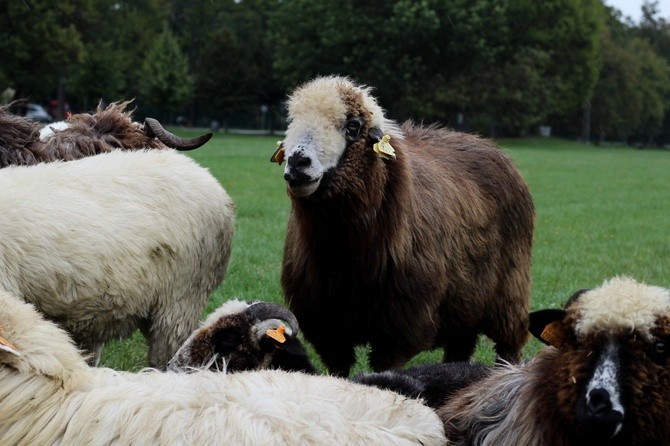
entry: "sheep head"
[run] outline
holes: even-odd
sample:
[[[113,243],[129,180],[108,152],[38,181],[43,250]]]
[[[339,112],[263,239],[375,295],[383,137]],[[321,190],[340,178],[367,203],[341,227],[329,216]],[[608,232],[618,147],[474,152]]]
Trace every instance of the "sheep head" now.
[[[363,157],[367,163],[379,162],[379,157],[390,162],[394,157],[392,146],[394,137],[400,137],[400,132],[395,123],[386,119],[382,109],[372,95],[370,88],[355,84],[346,77],[331,76],[317,78],[297,88],[291,95],[288,101],[288,117],[289,123],[284,140],[270,160],[280,163],[285,159],[284,177],[287,183],[289,192],[296,197],[308,197],[318,190],[328,176],[339,166],[348,162],[344,159],[347,155]],[[387,138],[381,142],[386,134]]]
[[[670,415],[666,409],[670,397],[670,290],[643,284],[626,277],[616,277],[607,281],[599,288],[580,291],[571,297],[563,310],[542,310],[530,314],[530,332],[541,341],[558,349],[556,362],[561,383],[556,393],[560,407],[570,408],[565,416],[577,425],[579,438],[588,438],[599,444],[618,442],[621,437],[625,445],[628,432],[635,432],[635,439],[646,445],[645,436],[650,440],[666,438],[670,435]]]
[[[181,138],[166,130],[156,119],[146,118],[143,124],[133,120],[133,110],[129,108],[132,100],[111,103],[105,107],[101,102],[93,114],[87,113],[73,114],[67,120],[48,125],[40,133],[40,138],[48,144],[59,145],[67,144],[74,145],[92,144],[95,140],[99,148],[94,149],[95,153],[112,150],[116,148],[127,149],[163,148],[168,147],[183,151],[192,150],[200,147],[210,140],[213,135],[211,132],[194,138]]]
[[[207,318],[201,328],[193,332],[168,363],[168,370],[180,372],[204,368],[234,372],[245,370],[272,368],[312,371],[311,366],[300,366],[308,363],[306,352],[297,338],[299,327],[295,316],[286,308],[280,305],[264,302],[249,303],[232,299],[224,304]]]

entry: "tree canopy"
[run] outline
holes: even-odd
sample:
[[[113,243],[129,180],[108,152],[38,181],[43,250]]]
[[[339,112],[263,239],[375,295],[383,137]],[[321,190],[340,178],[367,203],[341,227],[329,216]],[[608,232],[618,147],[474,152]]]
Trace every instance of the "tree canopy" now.
[[[90,110],[100,101],[108,102],[134,98],[138,107],[172,120],[177,113],[187,115],[190,122],[207,124],[210,119],[228,120],[243,111],[253,120],[264,107],[274,116],[282,115],[282,102],[291,89],[317,75],[342,74],[373,87],[389,116],[400,121],[407,119],[434,122],[494,135],[517,135],[536,131],[538,125],[552,125],[560,135],[575,137],[584,134],[584,110],[590,111],[591,135],[597,141],[612,139],[662,143],[670,132],[668,112],[670,101],[670,24],[659,14],[657,1],[645,1],[640,23],[630,23],[600,0],[368,0],[309,1],[305,0],[138,0],[62,0],[55,3],[44,0],[24,0],[0,4],[0,92],[12,87],[18,97],[40,102],[63,97],[76,110]]]

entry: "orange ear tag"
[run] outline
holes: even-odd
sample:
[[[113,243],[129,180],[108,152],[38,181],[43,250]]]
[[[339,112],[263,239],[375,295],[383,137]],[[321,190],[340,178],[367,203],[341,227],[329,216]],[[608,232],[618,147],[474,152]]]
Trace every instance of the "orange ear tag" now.
[[[268,329],[265,334],[280,343],[282,343],[286,342],[286,338],[284,334],[285,332],[285,327],[284,325],[280,325],[277,329]]]
[[[561,328],[562,321],[556,321],[547,325],[544,329],[541,334],[541,338],[554,347],[560,348],[563,342],[563,334]]]
[[[283,141],[277,141],[277,148],[273,154],[270,159],[271,162],[275,162],[279,164],[280,165],[283,163],[284,159],[285,153],[283,145]]]

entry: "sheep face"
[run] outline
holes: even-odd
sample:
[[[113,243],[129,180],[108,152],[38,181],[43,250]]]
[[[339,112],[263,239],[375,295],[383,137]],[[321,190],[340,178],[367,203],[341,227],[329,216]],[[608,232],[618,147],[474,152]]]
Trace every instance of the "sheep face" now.
[[[571,298],[564,310],[545,310],[531,314],[531,332],[542,341],[559,349],[559,372],[565,381],[556,393],[559,407],[567,411],[563,415],[577,426],[578,437],[590,439],[597,443],[629,444],[631,431],[636,442],[645,443],[670,436],[670,415],[666,407],[670,397],[670,291],[659,287],[643,285],[628,278],[615,278],[608,281],[600,288],[582,291]]]
[[[224,304],[207,318],[202,327],[194,331],[169,362],[167,366],[168,370],[178,372],[207,368],[213,370],[224,370],[228,372],[269,368],[289,368],[285,357],[293,355],[308,357],[297,338],[298,324],[294,315],[283,306],[264,302],[247,303],[243,301],[231,300]],[[277,357],[284,358],[284,362],[277,363]]]
[[[344,154],[353,146],[369,148],[369,160],[376,161],[371,145],[380,140],[385,130],[396,133],[393,125],[384,118],[383,111],[369,92],[368,88],[356,85],[347,79],[339,77],[322,77],[314,80],[298,88],[289,98],[288,107],[289,124],[283,144],[284,156],[287,162],[284,171],[284,176],[290,193],[296,197],[309,197],[324,183],[324,179],[340,165]]]

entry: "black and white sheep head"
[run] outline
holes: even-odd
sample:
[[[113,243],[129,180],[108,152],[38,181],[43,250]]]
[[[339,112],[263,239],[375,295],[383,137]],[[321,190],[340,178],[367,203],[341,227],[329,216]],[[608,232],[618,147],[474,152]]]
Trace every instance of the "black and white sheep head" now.
[[[353,147],[367,149],[365,156],[373,162],[379,157],[389,161],[395,157],[391,144],[393,138],[400,137],[401,133],[396,124],[385,118],[383,110],[372,95],[369,87],[355,84],[349,78],[336,76],[317,78],[297,88],[290,96],[288,102],[288,126],[285,137],[270,161],[281,163],[285,159],[284,177],[287,183],[289,191],[295,197],[309,197],[318,189],[326,175],[340,164],[345,153]]]
[[[236,372],[246,370],[273,368],[292,368],[282,363],[281,358],[294,355],[306,358],[306,353],[297,337],[299,327],[296,319],[292,312],[281,305],[265,302],[248,302],[237,300],[229,300],[206,318],[201,327],[193,332],[167,364],[167,370],[181,372],[206,368],[217,371]]]
[[[578,435],[601,444],[611,441],[615,445],[632,431],[640,444],[647,444],[642,437],[647,436],[649,441],[670,438],[670,318],[670,290],[659,287],[647,285],[626,277],[614,277],[596,289],[582,290],[571,297],[563,310],[542,310],[530,314],[530,332],[543,342],[558,349],[560,357],[561,390],[557,392],[560,407],[570,408],[567,417],[572,417],[579,429]]]

